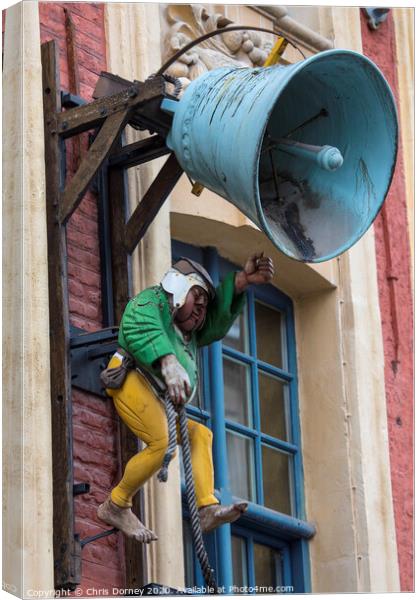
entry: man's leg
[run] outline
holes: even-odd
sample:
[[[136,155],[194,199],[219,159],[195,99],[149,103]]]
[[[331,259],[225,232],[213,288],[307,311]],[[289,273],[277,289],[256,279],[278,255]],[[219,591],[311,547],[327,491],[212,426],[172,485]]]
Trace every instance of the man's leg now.
[[[188,418],[187,424],[191,450],[191,460],[198,508],[219,503],[214,494],[214,473],[212,455],[212,444],[213,434],[209,428]],[[180,442],[178,437],[178,444]]]
[[[197,504],[199,511],[202,529],[205,533],[225,523],[232,522],[238,519],[247,509],[247,502],[223,506],[219,505],[217,499],[214,494],[214,473],[212,455],[212,433],[209,428],[190,419],[188,421],[188,430],[191,448],[191,458],[195,487]]]
[[[139,541],[147,543],[157,539],[156,534],[144,526],[131,511],[132,499],[138,490],[161,466],[168,442],[167,423],[164,409],[161,403],[156,397],[148,384],[135,370],[129,372],[122,387],[117,390],[107,390],[113,398],[116,409],[120,417],[133,433],[145,443],[146,447],[128,461],[122,478],[118,485],[113,489],[110,496],[98,509],[98,515],[100,519],[120,529],[129,537],[133,537]],[[109,367],[117,367],[120,361],[114,356]]]

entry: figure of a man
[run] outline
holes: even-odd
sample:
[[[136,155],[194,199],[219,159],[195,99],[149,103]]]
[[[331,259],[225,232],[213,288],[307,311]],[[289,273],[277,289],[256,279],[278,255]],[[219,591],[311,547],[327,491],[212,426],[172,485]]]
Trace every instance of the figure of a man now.
[[[124,534],[141,542],[148,543],[157,539],[156,534],[141,523],[131,510],[133,496],[146,481],[161,467],[168,445],[168,430],[165,410],[158,391],[165,386],[174,404],[186,403],[191,397],[198,383],[197,354],[199,348],[224,337],[241,311],[244,303],[244,292],[249,284],[269,283],[274,273],[271,258],[256,254],[249,258],[241,271],[230,273],[216,290],[209,274],[200,264],[183,257],[167,272],[159,285],[144,290],[128,303],[121,321],[118,341],[120,347],[111,359],[107,372],[110,377],[107,392],[113,399],[118,414],[126,424],[146,446],[129,460],[121,480],[98,510],[100,520],[121,530]],[[212,433],[206,426],[188,419],[188,430],[191,448],[191,456],[197,503],[203,532],[207,532],[224,523],[236,521],[247,508],[246,502],[222,507],[215,496],[212,455]]]

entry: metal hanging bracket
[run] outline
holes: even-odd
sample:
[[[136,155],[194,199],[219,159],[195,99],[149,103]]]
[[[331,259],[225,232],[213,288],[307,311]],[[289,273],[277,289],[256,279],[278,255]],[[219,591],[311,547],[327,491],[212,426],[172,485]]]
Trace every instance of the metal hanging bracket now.
[[[108,398],[105,393],[99,377],[101,371],[106,368],[107,363],[110,357],[117,349],[118,327],[113,327],[89,333],[88,333],[73,327],[71,328],[70,347],[71,373],[72,385],[90,393],[100,396],[104,399]]]

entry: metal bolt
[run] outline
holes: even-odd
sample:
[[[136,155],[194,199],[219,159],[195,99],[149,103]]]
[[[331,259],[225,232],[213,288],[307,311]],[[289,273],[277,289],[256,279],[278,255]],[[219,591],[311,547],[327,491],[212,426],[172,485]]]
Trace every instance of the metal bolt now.
[[[137,96],[138,92],[136,88],[134,86],[129,88],[128,93],[129,97],[133,97]]]
[[[68,122],[64,121],[62,124],[62,129],[64,130],[68,128]]]
[[[106,115],[107,111],[107,109],[106,108],[102,108],[100,111],[100,115],[102,115],[102,116]]]

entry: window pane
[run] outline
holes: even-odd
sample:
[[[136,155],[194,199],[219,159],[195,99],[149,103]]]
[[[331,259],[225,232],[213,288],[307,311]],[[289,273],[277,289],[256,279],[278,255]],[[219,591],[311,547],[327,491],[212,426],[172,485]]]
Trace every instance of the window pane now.
[[[246,543],[245,539],[237,536],[232,536],[232,547],[233,585],[239,587],[248,586],[248,578],[247,574],[248,570],[247,562]]]
[[[254,501],[255,497],[254,459],[254,447],[253,440],[247,438],[241,435],[228,431],[227,434],[227,448],[229,469],[230,481],[230,489],[233,495],[243,499]]]
[[[289,402],[288,385],[282,381],[266,373],[259,371],[259,392],[261,431],[273,437],[279,438],[283,440],[290,441],[289,434]]]
[[[254,543],[254,554],[255,576],[255,585],[261,588],[265,588],[270,587],[274,588],[282,585],[282,572],[281,553],[268,546]]]
[[[244,353],[249,353],[248,342],[247,313],[247,309],[245,305],[240,315],[236,319],[232,325],[230,329],[224,338],[222,342],[226,345]]]
[[[291,463],[292,457],[285,453],[262,444],[263,477],[264,505],[269,508],[287,514],[292,514],[291,509],[291,481],[292,467]]]
[[[264,305],[259,302],[255,302],[256,335],[257,339],[257,357],[261,360],[280,368],[287,369],[285,337],[285,321],[283,313],[274,309]]]
[[[252,420],[250,402],[250,370],[248,366],[230,358],[224,357],[223,361],[224,377],[225,418],[246,425],[250,425]]]
[[[194,396],[190,403],[191,405],[204,410],[204,367],[203,352],[202,350],[198,352],[198,378],[197,391]]]

